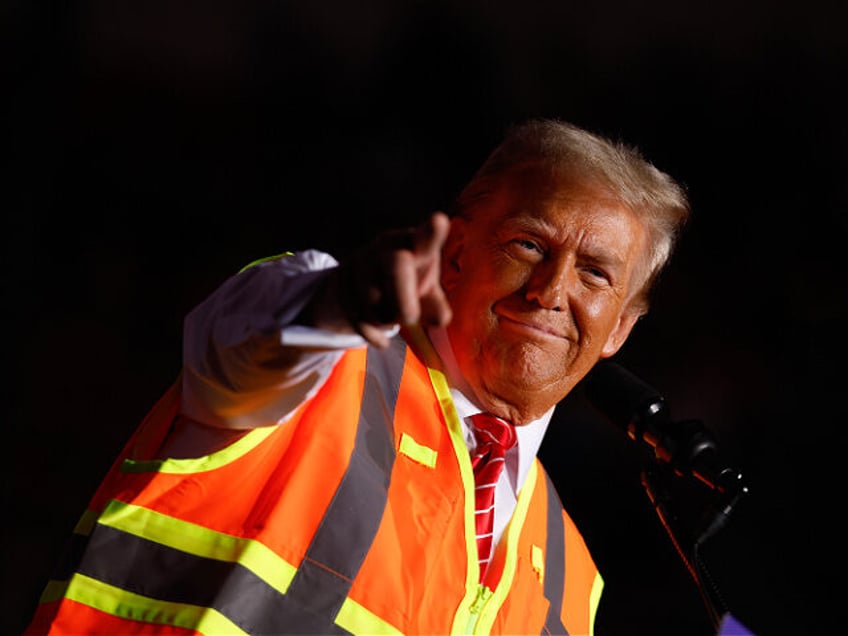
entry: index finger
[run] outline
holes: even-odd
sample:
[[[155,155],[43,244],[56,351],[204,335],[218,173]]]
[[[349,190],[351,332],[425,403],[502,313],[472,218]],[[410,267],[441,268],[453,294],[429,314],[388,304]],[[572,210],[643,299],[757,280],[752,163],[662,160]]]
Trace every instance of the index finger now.
[[[437,211],[415,229],[414,238],[414,249],[416,256],[429,256],[438,255],[448,235],[450,228],[450,218],[443,212]]]

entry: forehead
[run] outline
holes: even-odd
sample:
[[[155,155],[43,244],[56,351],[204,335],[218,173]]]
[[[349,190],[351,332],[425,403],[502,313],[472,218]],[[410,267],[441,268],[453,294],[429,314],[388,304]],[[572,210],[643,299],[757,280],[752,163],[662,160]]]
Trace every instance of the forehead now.
[[[565,222],[569,216],[583,212],[606,213],[623,213],[629,216],[634,216],[632,212],[611,190],[597,179],[574,170],[556,169],[537,163],[528,163],[516,166],[506,171],[488,177],[478,185],[469,210],[473,216],[486,216],[491,221],[502,221],[509,217],[543,217],[553,211],[560,211],[558,222]]]
[[[628,263],[634,266],[647,259],[648,233],[644,221],[628,206],[613,194],[610,188],[593,178],[531,164],[516,167],[491,180],[479,193],[472,214],[491,238],[503,232],[527,232],[548,242],[550,247],[556,244],[578,246],[582,252],[611,262]]]

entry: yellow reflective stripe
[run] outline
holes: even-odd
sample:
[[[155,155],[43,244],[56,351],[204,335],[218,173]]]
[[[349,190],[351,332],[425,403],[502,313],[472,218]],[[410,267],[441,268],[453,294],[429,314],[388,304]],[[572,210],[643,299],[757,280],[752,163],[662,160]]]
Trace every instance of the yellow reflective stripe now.
[[[253,267],[261,264],[267,262],[280,259],[289,256],[293,255],[293,252],[288,251],[277,255],[275,255],[261,258],[253,261],[243,267],[239,270],[239,274]]]
[[[531,564],[540,583],[544,583],[545,563],[544,552],[542,548],[534,544],[531,548]]]
[[[227,562],[237,562],[251,571],[280,593],[286,592],[297,569],[259,541],[221,533],[193,523],[177,519],[149,509],[114,500],[107,505],[100,519],[101,524],[195,555]]]
[[[483,608],[475,632],[486,634],[490,632],[498,611],[505,599],[512,585],[516,570],[519,538],[526,519],[538,475],[538,461],[533,461],[525,482],[520,491],[513,516],[509,523],[506,534],[506,553],[503,573],[495,591],[490,600]]]
[[[482,609],[486,604],[492,595],[492,591],[485,585],[479,584],[476,591],[475,597],[468,613],[468,619],[463,634],[472,634],[476,633],[476,628]],[[452,633],[456,633],[455,629]]]
[[[377,616],[358,603],[348,597],[343,603],[334,623],[353,634],[385,635],[399,635],[403,633],[392,625]]]
[[[201,458],[180,459],[148,460],[141,461],[125,459],[121,468],[122,472],[131,473],[156,472],[170,474],[184,474],[208,471],[219,468],[239,458],[257,446],[277,429],[273,425],[254,429],[232,444],[221,450]]]
[[[437,457],[437,451],[421,444],[414,440],[411,435],[403,432],[400,442],[398,452],[407,456],[419,463],[430,468],[435,468]]]
[[[225,634],[244,635],[248,634],[214,609],[191,605],[157,600],[118,588],[77,573],[71,580],[66,594],[67,598],[117,617],[135,621],[188,628],[204,634],[213,635]]]
[[[47,604],[58,600],[65,596],[65,593],[68,587],[69,582],[65,580],[60,581],[56,580],[50,580],[46,585],[39,599],[39,604]]]
[[[594,636],[594,630],[595,620],[604,585],[604,581],[599,571],[595,577],[590,594],[590,618],[589,622],[590,632],[589,636]]]
[[[474,493],[475,483],[469,453],[463,435],[461,422],[454,405],[446,378],[442,370],[443,366],[431,343],[419,326],[412,326],[407,332],[416,348],[420,351],[427,366],[431,382],[446,421],[452,444],[458,463],[465,493]],[[487,590],[479,585],[479,568],[474,519],[474,497],[466,495],[464,501],[466,555],[467,559],[466,572],[466,592],[458,607],[452,623],[451,634],[467,633],[472,630],[476,619],[476,602],[482,590]]]
[[[65,592],[69,584],[69,580],[60,580],[52,579],[47,582],[39,599],[39,603],[44,604],[53,602],[58,600],[65,596]],[[86,537],[90,535],[96,524],[98,517],[98,512],[90,509],[86,509],[81,516],[73,530],[74,534]]]
[[[84,536],[89,536],[91,533],[97,521],[98,516],[98,512],[90,509],[86,509],[81,516],[80,520],[77,523],[73,531],[76,534]]]
[[[440,403],[441,409],[446,420],[452,444],[458,460],[464,492],[473,494],[464,498],[465,507],[466,549],[468,557],[467,580],[467,591],[469,600],[476,596],[479,576],[479,569],[474,519],[475,513],[475,505],[474,498],[475,482],[469,453],[463,435],[461,422],[454,405],[446,378],[441,371],[428,367],[431,382]]]
[[[429,375],[446,421],[455,453],[457,457],[465,493],[474,493],[474,478],[469,453],[463,437],[461,424],[450,394],[448,383],[443,373],[428,366]],[[455,614],[451,633],[463,633],[472,619],[471,608],[478,594],[479,565],[477,557],[477,550],[474,520],[474,497],[466,495],[464,499],[465,515],[467,565],[466,570],[466,593]]]

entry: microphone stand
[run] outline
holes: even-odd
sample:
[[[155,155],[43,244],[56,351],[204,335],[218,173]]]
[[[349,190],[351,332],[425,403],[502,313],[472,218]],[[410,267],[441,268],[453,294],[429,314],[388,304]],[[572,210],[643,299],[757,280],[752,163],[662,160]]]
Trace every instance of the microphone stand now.
[[[718,629],[722,619],[729,609],[701,554],[701,547],[724,526],[741,498],[749,493],[747,487],[741,486],[732,491],[720,492],[710,511],[694,534],[687,532],[675,505],[674,499],[667,484],[672,473],[667,466],[657,463],[646,465],[641,474],[641,483],[664,529],[677,553],[696,585],[706,609],[709,618],[714,628]]]
[[[715,438],[699,420],[672,421],[664,398],[654,389],[623,367],[608,360],[596,366],[587,378],[586,393],[591,403],[616,425],[624,429],[630,438],[647,446],[652,452],[652,461],[646,463],[641,475],[642,485],[676,551],[695,582],[714,628],[718,629],[729,609],[701,554],[701,547],[726,525],[735,508],[749,492],[740,473],[729,467],[720,455]],[[687,532],[669,486],[679,477],[692,477],[710,490],[714,500],[692,532]]]

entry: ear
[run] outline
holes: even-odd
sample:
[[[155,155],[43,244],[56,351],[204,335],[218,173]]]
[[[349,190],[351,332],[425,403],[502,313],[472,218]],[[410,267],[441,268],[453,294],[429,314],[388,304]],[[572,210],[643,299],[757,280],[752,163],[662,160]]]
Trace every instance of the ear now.
[[[610,334],[600,354],[601,359],[609,358],[617,352],[628,338],[634,326],[643,313],[639,308],[632,304],[623,310],[615,327]]]
[[[467,220],[460,217],[452,217],[449,233],[442,248],[441,267],[441,278],[442,286],[445,290],[449,290],[455,283],[463,267],[462,256],[464,247],[467,225]]]

